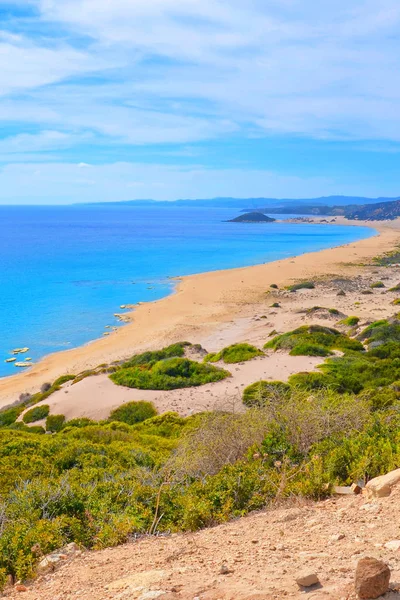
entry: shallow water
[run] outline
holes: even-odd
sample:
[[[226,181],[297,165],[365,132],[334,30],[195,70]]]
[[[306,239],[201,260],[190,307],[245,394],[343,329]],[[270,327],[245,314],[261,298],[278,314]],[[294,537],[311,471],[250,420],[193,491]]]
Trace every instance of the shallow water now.
[[[273,223],[269,224],[235,224],[224,222],[238,214],[236,209],[179,208],[137,208],[130,206],[104,206],[38,207],[0,207],[1,230],[0,243],[0,311],[1,319],[0,356],[0,376],[13,374],[19,370],[14,365],[3,362],[13,348],[27,346],[31,349],[26,355],[34,361],[51,352],[75,347],[101,336],[108,326],[120,325],[113,313],[121,313],[120,305],[155,300],[167,295],[174,287],[169,277],[262,263],[339,245],[375,235],[373,229],[360,227]]]

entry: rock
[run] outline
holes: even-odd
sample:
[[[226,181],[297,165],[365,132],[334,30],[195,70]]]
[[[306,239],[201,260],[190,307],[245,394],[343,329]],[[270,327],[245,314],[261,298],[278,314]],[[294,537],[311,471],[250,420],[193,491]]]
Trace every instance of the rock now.
[[[368,498],[377,498],[386,497],[390,495],[392,489],[396,484],[400,482],[400,469],[395,469],[397,470],[392,471],[385,475],[377,477],[369,481],[366,486],[365,490]]]
[[[355,577],[355,590],[360,599],[375,599],[386,593],[388,590],[390,578],[390,570],[387,564],[374,558],[367,557],[360,560],[357,565]]]
[[[333,541],[339,541],[345,538],[345,534],[341,533],[337,534],[334,534],[330,536],[330,540]]]
[[[353,493],[357,495],[362,493],[362,489],[358,484],[354,483],[351,485],[351,489]]]
[[[384,546],[385,548],[396,552],[397,551],[400,549],[400,540],[393,540],[384,544]]]
[[[43,558],[39,563],[38,567],[38,571],[41,572],[48,570],[54,570],[57,563],[64,558],[65,555],[59,554],[50,554]]]
[[[221,566],[219,573],[222,575],[226,575],[231,573],[232,572],[229,568],[224,562]]]
[[[319,583],[319,581],[318,577],[315,573],[311,572],[303,572],[296,577],[296,583],[301,587],[310,587],[314,585]]]
[[[28,590],[29,589],[25,586],[21,584],[17,584],[15,587],[15,590],[18,592],[27,592]]]

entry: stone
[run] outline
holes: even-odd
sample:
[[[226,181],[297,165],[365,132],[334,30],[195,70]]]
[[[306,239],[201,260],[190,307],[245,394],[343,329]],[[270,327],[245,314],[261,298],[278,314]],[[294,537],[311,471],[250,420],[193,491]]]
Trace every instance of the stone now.
[[[319,583],[319,581],[318,577],[315,573],[311,572],[303,572],[296,577],[296,583],[301,587],[310,587]]]
[[[396,552],[397,551],[400,549],[400,540],[393,540],[384,544],[384,546],[385,548]]]
[[[361,494],[362,493],[362,489],[361,486],[355,483],[354,483],[350,486],[352,491],[352,492],[357,495]]]
[[[17,584],[15,587],[15,589],[16,591],[21,593],[22,592],[27,592],[28,590],[29,589],[25,586],[21,584]]]
[[[392,471],[385,475],[380,476],[373,479],[368,482],[365,488],[365,491],[368,498],[380,498],[389,496],[393,487],[400,482],[400,469],[395,469],[397,470]]]
[[[42,559],[39,563],[38,568],[38,572],[42,572],[46,570],[54,570],[56,565],[63,557],[63,555],[59,554],[50,554]]]
[[[222,575],[226,575],[231,573],[232,572],[229,568],[224,562],[221,566],[219,573]]]
[[[345,534],[341,533],[337,534],[334,534],[330,536],[330,540],[336,542],[334,541],[339,541],[345,538]]]
[[[360,560],[357,565],[355,576],[355,590],[360,599],[365,600],[375,599],[386,593],[388,590],[390,579],[390,570],[387,564],[374,558],[367,557]]]

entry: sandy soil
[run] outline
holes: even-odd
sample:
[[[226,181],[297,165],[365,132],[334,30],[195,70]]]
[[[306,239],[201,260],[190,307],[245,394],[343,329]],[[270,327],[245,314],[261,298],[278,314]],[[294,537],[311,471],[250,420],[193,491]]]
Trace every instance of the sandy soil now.
[[[386,548],[385,543],[399,539],[399,516],[400,490],[395,488],[390,497],[367,503],[363,496],[335,498],[319,503],[305,503],[259,513],[213,528],[194,533],[174,535],[158,538],[145,537],[119,547],[96,552],[87,552],[61,562],[61,566],[56,572],[42,576],[23,594],[11,589],[6,596],[9,600],[22,597],[26,600],[149,600],[153,598],[164,600],[272,600],[307,598],[311,600],[352,600],[356,598],[354,591],[354,571],[359,559],[366,556],[384,560],[392,570],[391,587],[396,589],[400,578],[400,552]],[[303,591],[299,589],[295,581],[297,576],[304,571],[318,575],[320,585]],[[400,594],[394,590],[383,597],[387,600],[399,600]]]
[[[233,341],[258,340],[265,341],[266,335],[273,329],[284,330],[296,321],[289,307],[281,314],[268,309],[274,294],[266,295],[271,283],[282,286],[300,279],[356,277],[360,274],[360,265],[378,254],[391,249],[400,242],[400,220],[373,224],[380,235],[337,248],[252,267],[207,273],[184,278],[177,286],[176,293],[158,302],[144,304],[132,313],[132,322],[108,336],[83,347],[50,355],[26,372],[0,380],[0,406],[5,406],[16,400],[21,392],[36,392],[42,383],[52,381],[62,374],[80,372],[98,365],[127,357],[141,350],[156,348],[184,339],[196,343],[202,343],[209,350],[216,350]],[[375,291],[372,297],[364,297],[358,314],[368,316],[381,310],[381,302],[376,300],[381,291]],[[296,295],[300,300],[312,299],[313,304],[326,305],[337,292],[330,291],[330,297],[326,297],[317,290],[318,294]],[[268,323],[255,320],[264,315],[268,317]],[[372,225],[356,221],[355,225]],[[348,312],[351,306],[342,306]],[[337,223],[346,222],[337,218]]]

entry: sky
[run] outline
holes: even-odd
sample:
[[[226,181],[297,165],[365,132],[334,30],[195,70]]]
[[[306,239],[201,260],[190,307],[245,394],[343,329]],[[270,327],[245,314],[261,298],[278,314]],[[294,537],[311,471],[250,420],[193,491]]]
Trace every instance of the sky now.
[[[221,197],[272,197],[303,198],[327,195],[400,196],[400,4],[398,0],[231,0],[13,0],[0,0],[0,204],[66,204],[78,202]]]

